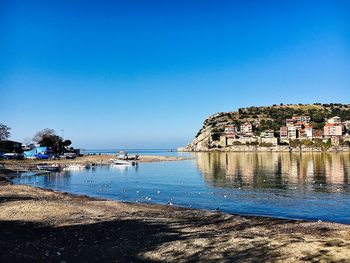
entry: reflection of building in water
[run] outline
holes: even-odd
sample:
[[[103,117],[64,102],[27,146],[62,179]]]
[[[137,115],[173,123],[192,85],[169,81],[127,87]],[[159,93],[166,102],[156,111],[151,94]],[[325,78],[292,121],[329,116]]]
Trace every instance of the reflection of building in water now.
[[[276,184],[285,185],[286,183],[300,185],[317,183],[315,184],[325,183],[329,184],[336,183],[342,184],[348,182],[349,168],[349,154],[343,153],[248,153],[198,153],[197,164],[207,182],[214,185],[219,182],[222,187],[230,187],[243,184],[255,187],[264,187],[262,182],[269,180],[269,184]]]
[[[343,184],[345,181],[345,173],[344,160],[343,155],[336,154],[330,155],[332,154],[328,154],[325,158],[325,170],[326,180],[327,184]]]

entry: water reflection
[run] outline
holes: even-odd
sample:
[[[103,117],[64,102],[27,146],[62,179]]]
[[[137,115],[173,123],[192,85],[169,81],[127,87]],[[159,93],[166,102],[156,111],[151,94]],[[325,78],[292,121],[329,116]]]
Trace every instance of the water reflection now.
[[[350,153],[345,153],[199,153],[193,155],[196,159],[176,162],[141,163],[137,166],[100,166],[95,169],[78,169],[36,176],[29,174],[14,179],[14,183],[27,184],[64,191],[76,194],[86,194],[92,196],[126,201],[165,204],[171,204],[180,206],[214,210],[220,206],[220,211],[244,214],[249,214],[299,219],[324,220],[346,223],[350,223],[350,190],[349,183]]]
[[[204,177],[205,182],[211,186],[228,188],[237,187],[270,188],[282,188],[294,187],[298,188],[310,185],[316,190],[322,189],[339,191],[339,187],[347,187],[349,181],[350,157],[350,153],[249,153],[197,153],[197,164]],[[325,186],[333,186],[338,185],[335,189],[324,187]]]

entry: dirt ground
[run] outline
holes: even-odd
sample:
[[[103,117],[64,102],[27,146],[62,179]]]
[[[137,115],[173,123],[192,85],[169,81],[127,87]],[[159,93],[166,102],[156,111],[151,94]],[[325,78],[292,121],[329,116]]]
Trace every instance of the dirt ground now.
[[[250,216],[244,216],[169,206],[134,203],[125,203],[108,200],[71,195],[66,193],[23,185],[2,184],[0,190],[0,262],[147,262],[350,262],[350,226],[336,223],[298,221]]]

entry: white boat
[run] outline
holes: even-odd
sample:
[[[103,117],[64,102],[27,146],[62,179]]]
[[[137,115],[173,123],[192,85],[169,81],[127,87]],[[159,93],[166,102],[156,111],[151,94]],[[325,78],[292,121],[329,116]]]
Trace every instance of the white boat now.
[[[116,165],[134,165],[137,163],[135,162],[130,161],[115,159],[110,159],[110,161]]]
[[[139,156],[138,154],[134,155],[128,155],[128,153],[123,151],[120,151],[120,153],[116,155],[116,158],[122,160],[138,160]]]
[[[41,171],[58,171],[62,170],[62,166],[60,165],[47,166],[41,165],[37,165],[37,169]]]

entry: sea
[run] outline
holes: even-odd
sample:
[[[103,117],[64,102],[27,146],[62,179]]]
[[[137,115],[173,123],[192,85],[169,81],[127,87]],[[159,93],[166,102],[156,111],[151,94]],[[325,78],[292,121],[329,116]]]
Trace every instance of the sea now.
[[[226,212],[235,214],[263,216],[290,219],[318,221],[318,220],[350,224],[350,153],[225,153],[198,153],[170,152],[166,149],[123,149],[130,154],[191,157],[187,160],[163,162],[140,163],[136,166],[102,166],[86,169],[70,170],[42,175],[37,175],[33,173],[24,173],[13,179],[15,184],[24,184],[63,191],[75,194],[83,194],[95,197],[106,198],[124,202],[131,202],[150,203]],[[98,150],[85,150],[89,154],[117,154],[121,149],[108,150],[100,149]]]

